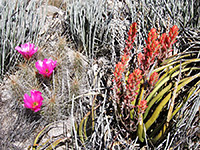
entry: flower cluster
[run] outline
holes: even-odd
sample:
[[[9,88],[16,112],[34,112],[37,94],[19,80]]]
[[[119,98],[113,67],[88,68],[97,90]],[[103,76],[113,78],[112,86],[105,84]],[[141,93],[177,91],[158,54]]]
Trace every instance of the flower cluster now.
[[[137,23],[133,23],[130,28],[129,32],[128,33],[128,38],[126,41],[126,45],[123,51],[123,54],[121,58],[121,61],[117,63],[115,69],[114,74],[114,78],[113,80],[115,84],[115,86],[114,88],[117,95],[117,99],[118,103],[119,101],[122,96],[124,106],[122,106],[122,109],[126,107],[127,106],[131,108],[132,110],[133,106],[131,105],[130,104],[136,100],[141,83],[143,77],[142,76],[142,70],[138,69],[133,70],[133,72],[129,74],[129,72],[127,73],[128,64],[130,57],[131,51],[133,47],[133,46],[137,31]],[[124,75],[124,79],[122,78]]]
[[[139,53],[138,56],[138,63],[139,63],[141,68],[143,71],[148,70],[149,70],[151,65],[154,63],[156,56],[158,56],[159,52],[160,45],[158,39],[157,41],[158,34],[156,33],[156,29],[152,28],[149,33],[148,36],[148,37],[146,41],[146,47],[144,49],[144,55],[143,53]]]
[[[112,80],[116,83],[117,95],[121,94],[120,93],[121,87],[122,81],[121,83],[123,72],[124,74],[127,64],[127,63],[129,59],[129,55],[124,54],[121,59],[121,61],[117,63],[115,68],[114,75],[114,80]]]
[[[142,71],[139,69],[135,69],[133,73],[130,74],[127,80],[126,88],[127,90],[127,94],[125,98],[127,101],[129,101],[127,100],[133,101],[135,100],[137,95],[138,95],[138,91],[140,86],[140,83],[142,79]]]
[[[129,55],[130,54],[130,50],[133,48],[133,44],[136,36],[137,30],[137,24],[135,21],[130,27],[128,34],[128,39],[124,42],[126,42],[126,47],[124,49],[124,53]]]
[[[34,111],[35,112],[39,111],[42,104],[43,97],[41,95],[43,94],[39,91],[33,90],[31,90],[31,97],[26,93],[25,92],[24,99],[24,107],[28,108]],[[51,59],[45,59],[42,61],[43,60],[38,60],[35,64],[35,66],[39,72],[39,74],[43,75],[45,77],[50,77],[53,72],[54,68],[55,69],[57,62],[58,61],[54,61]],[[35,45],[30,43],[25,43],[27,44],[22,44],[21,47],[17,46],[15,48],[19,53],[23,55],[24,58],[28,60],[36,53],[38,49],[37,46],[35,49]]]
[[[117,63],[115,68],[114,75],[114,80],[116,84],[117,89],[117,94],[120,94],[118,92],[120,92],[121,81],[122,75],[125,69],[123,64],[121,63],[123,62],[118,62],[118,65]]]
[[[148,73],[144,71],[148,71],[150,69],[151,65],[155,63],[155,59],[157,59],[162,62],[163,60],[169,56],[169,54],[172,50],[172,46],[176,41],[176,37],[178,34],[178,28],[175,24],[170,30],[169,35],[168,35],[165,33],[163,33],[158,39],[158,35],[156,29],[152,28],[149,33],[146,42],[146,46],[144,49],[144,53],[142,53],[142,52],[138,54],[138,62],[140,66],[140,67],[143,71],[143,72],[147,74]]]
[[[172,51],[172,45],[177,41],[175,40],[178,34],[178,30],[179,30],[177,26],[175,24],[170,30],[169,35],[168,35],[165,33],[163,33],[159,39],[159,42],[161,46],[159,53],[160,55],[158,57],[159,60],[162,60],[168,57],[170,52]]]
[[[155,72],[151,74],[149,81],[148,81],[150,86],[154,87],[157,81],[158,81],[159,75],[157,72]]]
[[[122,81],[123,72],[124,73],[127,67],[130,55],[130,52],[133,47],[133,44],[136,36],[137,30],[136,31],[137,23],[133,23],[130,28],[128,34],[128,40],[126,40],[126,45],[123,52],[124,52],[121,58],[121,62],[120,60],[116,65],[114,73],[114,78],[113,80],[116,84],[115,88],[116,90],[116,94],[119,95],[120,95],[121,91]]]
[[[150,91],[156,84],[159,78],[159,74],[156,72],[151,73],[150,77],[148,78],[151,68],[153,64],[157,65],[159,61],[160,62],[167,58],[169,54],[172,50],[172,46],[176,41],[176,37],[178,34],[178,26],[173,26],[170,30],[169,34],[164,33],[159,37],[156,29],[152,28],[148,34],[148,37],[146,41],[146,46],[143,52],[138,53],[137,58],[138,68],[133,69],[132,73],[129,73],[129,69],[128,71],[130,57],[137,31],[137,24],[133,23],[130,28],[128,35],[128,39],[126,40],[126,44],[120,61],[116,64],[114,74],[114,78],[113,80],[115,84],[114,88],[116,95],[117,103],[122,104],[131,107],[128,109],[131,109],[135,106],[131,106],[132,104],[135,105],[135,102],[138,97],[140,99],[138,105],[137,104],[138,109],[138,113],[143,113],[147,107],[147,101],[138,96],[140,88],[146,89],[146,91]],[[144,93],[144,99],[148,93]],[[119,106],[123,109],[126,108],[123,106]],[[148,86],[144,85],[148,82]],[[154,63],[158,60],[156,64]]]

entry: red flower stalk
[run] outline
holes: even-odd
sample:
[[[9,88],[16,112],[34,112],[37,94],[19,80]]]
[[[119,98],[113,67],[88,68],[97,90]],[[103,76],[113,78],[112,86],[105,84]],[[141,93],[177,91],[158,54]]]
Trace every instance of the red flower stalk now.
[[[166,57],[167,57],[168,49],[167,44],[166,46],[166,42],[168,39],[167,34],[165,33],[163,33],[160,38],[159,41],[161,45],[160,53],[159,58],[160,60]]]
[[[128,34],[128,39],[124,42],[126,42],[126,47],[124,49],[124,53],[129,55],[130,54],[130,50],[133,48],[133,44],[136,36],[137,31],[136,27],[137,29],[137,24],[135,21],[130,27]]]
[[[146,108],[149,107],[147,105],[147,101],[145,100],[141,100],[139,106],[138,104],[139,113],[144,113]]]
[[[148,34],[148,36],[147,40],[145,40],[147,44],[149,44],[153,42],[157,39],[157,33],[155,32],[157,32],[155,28],[152,28]]]
[[[118,65],[117,63],[115,69],[114,74],[114,78],[115,76],[114,80],[116,83],[116,84],[118,91],[121,85],[121,81],[122,75],[124,72],[126,67],[127,67],[130,55],[130,51],[133,47],[134,39],[135,39],[137,30],[136,31],[137,23],[133,23],[130,27],[128,34],[128,39],[126,41],[126,47],[124,49],[124,53],[122,57],[121,58],[121,62],[118,62]]]
[[[125,99],[128,100],[134,101],[135,100],[138,93],[139,88],[142,77],[142,71],[139,69],[135,69],[134,72],[129,75],[126,86],[127,91],[127,95],[126,95]]]
[[[116,63],[115,72],[114,70],[115,81],[118,82],[122,77],[123,72],[124,72],[127,65],[129,59],[129,55],[125,54],[122,56],[120,63],[119,61],[117,65]]]
[[[127,67],[129,59],[130,56],[127,54],[125,52],[121,59],[121,61],[117,63],[115,68],[114,75],[114,80],[112,81],[115,81],[116,85],[117,94],[120,94],[121,85],[122,83],[121,79],[124,72],[125,72],[125,68]]]
[[[122,64],[125,66],[126,66],[129,60],[129,56],[130,57],[128,54],[124,54],[121,59]]]
[[[139,53],[137,57],[138,63],[136,66],[139,66],[140,70],[135,68],[133,72],[129,74],[128,72],[129,62],[131,54],[131,49],[133,48],[133,44],[137,33],[136,26],[137,28],[137,23],[133,23],[130,27],[128,34],[128,38],[126,41],[126,45],[123,51],[123,54],[121,58],[121,61],[117,63],[115,68],[113,81],[115,84],[114,89],[116,93],[116,99],[117,103],[121,110],[122,119],[126,120],[130,117],[132,112],[130,112],[135,106],[136,105],[138,109],[138,112],[140,115],[144,113],[147,107],[147,102],[145,99],[148,95],[152,88],[154,88],[159,78],[159,74],[157,72],[153,72],[150,76],[149,81],[147,78],[149,72],[152,68],[153,64],[158,63],[153,66],[156,67],[160,63],[166,58],[168,57],[173,45],[176,41],[176,37],[178,34],[178,26],[173,26],[168,34],[164,33],[159,39],[156,29],[152,28],[148,34],[147,40],[145,40],[146,44],[146,47],[144,47],[144,52]],[[142,88],[141,94],[143,94],[144,99],[142,101],[138,96],[139,91],[141,86]],[[138,98],[139,100],[138,105],[133,102]],[[145,86],[145,83],[149,83],[149,86]],[[126,116],[129,111],[130,115]],[[144,82],[140,82],[143,81],[144,79]],[[123,77],[124,74],[124,79]]]
[[[158,35],[156,32],[156,29],[152,28],[149,33],[148,36],[147,40],[144,42],[146,42],[146,46],[144,49],[144,53],[139,53],[138,56],[138,62],[140,66],[140,67],[143,71],[144,74],[145,72],[145,71],[149,70],[151,66],[155,61],[155,60],[157,56],[158,60],[162,61],[169,56],[169,54],[172,50],[172,46],[176,41],[176,37],[178,34],[178,28],[175,24],[170,30],[169,35],[168,35],[165,33],[163,33],[159,39],[157,39]]]
[[[160,53],[158,57],[158,59],[162,61],[164,59],[168,57],[170,52],[172,51],[172,45],[177,41],[175,40],[178,34],[178,30],[179,30],[177,26],[175,25],[171,28],[170,29],[169,35],[168,35],[165,33],[162,34],[159,40],[159,41],[161,45]]]
[[[156,32],[156,29],[152,28],[149,33],[148,36],[147,40],[145,41],[146,43],[146,47],[144,49],[144,54],[140,53],[138,55],[138,61],[142,70],[143,70],[144,73],[146,71],[144,70],[149,70],[150,66],[153,64],[156,57],[157,55],[158,57],[159,52],[160,44],[158,40],[157,41],[157,36],[158,36]]]
[[[175,24],[172,28],[170,28],[169,37],[170,39],[169,48],[177,41],[175,40],[178,34],[178,30],[179,30],[177,26]]]
[[[116,64],[114,75],[115,76],[115,80],[116,82],[120,81],[122,77],[122,73],[123,73],[125,69],[124,70],[124,66],[122,62],[118,62],[118,64]]]
[[[125,70],[124,64],[122,62],[118,62],[118,65],[117,63],[115,68],[114,75],[114,79],[113,80],[116,84],[115,88],[117,96],[118,95],[119,95],[121,91],[119,90],[121,90],[121,86],[122,82],[121,79],[123,74]]]
[[[151,74],[149,81],[149,85],[151,86],[155,86],[155,85],[158,80],[159,76],[157,72],[153,72],[155,73]]]

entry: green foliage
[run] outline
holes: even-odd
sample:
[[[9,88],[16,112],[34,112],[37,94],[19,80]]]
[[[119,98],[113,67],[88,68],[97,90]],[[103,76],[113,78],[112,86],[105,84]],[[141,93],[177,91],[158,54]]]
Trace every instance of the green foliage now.
[[[187,53],[180,55],[181,59],[180,59],[175,56],[170,58],[173,59],[173,62],[177,62],[177,61],[181,64],[172,65],[162,69],[159,68],[155,70],[159,70],[163,74],[158,81],[156,86],[149,96],[147,98],[148,103],[148,107],[145,113],[144,112],[145,126],[148,134],[150,134],[149,138],[156,142],[164,135],[167,129],[172,118],[174,118],[176,114],[181,108],[180,106],[184,105],[188,100],[190,94],[189,90],[192,89],[189,87],[196,87],[196,83],[191,81],[193,81],[193,80],[197,81],[200,77],[200,73],[198,73],[200,69],[199,67],[193,67],[197,63],[200,61],[200,59],[196,59],[194,58],[186,59],[188,58],[183,56],[187,56]],[[168,116],[163,118],[161,124],[157,123],[156,122],[157,119],[164,114]],[[163,125],[163,129],[160,129],[160,132],[158,133],[157,129],[162,127]],[[167,60],[165,64],[168,64]],[[195,52],[192,53],[195,55]],[[196,54],[197,56],[197,51]],[[157,136],[155,135],[158,134]]]

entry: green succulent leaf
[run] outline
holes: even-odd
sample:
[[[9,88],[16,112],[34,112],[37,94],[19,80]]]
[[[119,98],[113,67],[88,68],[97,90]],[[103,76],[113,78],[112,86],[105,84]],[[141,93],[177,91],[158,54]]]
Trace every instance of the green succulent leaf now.
[[[53,123],[52,123],[44,127],[37,135],[35,139],[33,145],[38,145],[40,137],[47,132],[45,130],[47,130],[49,128],[49,126],[51,126]],[[37,146],[33,146],[33,150],[39,150],[40,149],[40,147],[37,148]],[[46,143],[46,142],[45,142]],[[36,148],[37,148],[37,149]]]
[[[66,142],[64,141],[68,139],[66,138],[61,138],[63,139],[59,139],[54,142],[49,146],[45,149],[48,150],[52,150],[56,148],[56,146],[59,146],[57,145],[63,142]]]
[[[173,91],[176,93],[173,93],[172,101],[170,105],[166,122],[164,125],[162,131],[161,129],[159,133],[153,140],[153,142],[155,142],[159,140],[165,132],[169,122],[172,118],[180,109],[184,103],[189,97],[178,105],[174,111],[173,109],[174,105],[174,101],[176,97],[176,94],[182,89],[189,83],[195,79],[198,79],[196,78],[200,77],[200,73],[196,74],[196,75],[184,78],[178,82],[177,81],[177,86],[174,88],[177,89]],[[150,128],[150,127],[155,121],[158,117],[159,114],[158,114],[161,110],[162,108],[160,107],[164,107],[169,100],[171,96],[170,97],[172,91],[168,94],[167,98],[165,97],[166,100],[163,100],[155,110],[151,118],[147,121],[145,125],[146,129]],[[144,120],[148,114],[148,113],[152,106],[155,102],[158,102],[159,98],[160,98],[165,94],[170,91],[171,87],[172,87],[172,83],[169,83],[169,85],[165,87],[162,91],[149,102],[148,107],[144,115]],[[191,91],[189,94],[190,96],[192,91],[193,93],[196,88],[196,86],[191,90]],[[200,81],[199,82],[194,85],[197,85],[198,85]],[[198,69],[197,67],[196,69]]]
[[[160,93],[155,96],[157,97],[155,97],[150,101],[146,110],[145,111],[144,116],[144,120],[148,114],[148,113],[155,102],[158,102],[165,94],[166,93],[171,89],[172,85],[172,83],[168,83],[170,84],[164,88],[161,92],[158,92]]]
[[[191,63],[198,62],[200,61],[200,59],[191,59],[193,60],[188,60],[182,63],[177,65],[171,69],[166,72],[159,80],[156,85],[156,86],[165,78],[167,78],[165,77],[171,74],[177,70],[179,70],[181,65],[182,69],[183,68],[187,65]],[[154,70],[157,71],[155,72],[161,71],[169,67],[173,64],[178,63],[180,63],[180,61],[177,61],[173,63],[159,68]],[[197,70],[200,69],[200,68],[196,68]]]
[[[172,94],[172,92],[170,92],[160,103],[157,107],[154,112],[150,118],[145,124],[145,125],[146,130],[150,129],[149,128],[155,121],[158,117],[161,111],[166,104],[170,99]]]
[[[139,122],[137,132],[138,137],[141,142],[145,141],[144,140],[143,135],[144,130],[143,123],[143,118],[142,114],[139,114],[139,118],[138,116],[139,120]]]
[[[86,117],[84,121],[84,132],[85,140],[89,139],[87,137],[87,122],[89,117]]]
[[[191,68],[187,68],[180,70],[182,71],[177,71],[170,75],[169,73],[168,76],[167,75],[164,79],[161,77],[158,82],[159,82],[155,87],[151,93],[149,95],[146,100],[147,100],[148,103],[159,90],[163,85],[172,79],[176,76],[181,72],[181,73],[186,72],[192,70],[200,70],[200,68],[194,67]],[[164,75],[165,77],[165,74]],[[163,81],[160,81],[161,80]]]
[[[84,142],[88,139],[87,134],[88,129],[88,125],[89,125],[91,129],[92,126],[92,131],[94,131],[94,127],[95,123],[94,125],[95,115],[95,110],[101,105],[99,105],[95,107],[94,108],[96,97],[96,96],[95,94],[93,101],[93,105],[91,111],[88,112],[82,119],[79,125],[79,127],[78,131],[80,139],[84,146]]]
[[[86,126],[87,121],[88,117],[89,116],[91,112],[88,112],[82,119],[79,125],[79,134],[81,142],[84,143],[85,139],[84,141],[84,136],[85,136],[87,140]],[[83,131],[83,125],[84,127],[84,134]]]
[[[161,129],[157,136],[153,138],[152,142],[154,142],[154,143],[158,141],[162,136],[165,132],[167,127],[168,127],[169,122],[176,114],[182,107],[184,103],[185,102],[189,99],[192,94],[196,89],[198,84],[199,86],[200,82],[199,80],[195,85],[190,91],[187,98],[179,104],[175,110],[173,112],[171,116],[168,117],[170,117],[169,120],[167,120],[163,127],[162,131]],[[185,85],[190,82],[194,79],[200,75],[198,74],[196,75],[191,77],[185,78],[184,82],[179,85],[177,89],[177,92]],[[195,94],[199,94],[200,92],[200,90],[195,93]],[[170,109],[169,110],[170,112]]]
[[[164,66],[167,64],[169,64],[173,62],[174,61],[178,61],[176,60],[180,61],[178,60],[192,56],[196,56],[194,55],[198,52],[195,51],[193,52],[188,52],[184,53],[186,52],[182,53],[179,53],[167,58],[167,59],[164,60],[161,65]]]

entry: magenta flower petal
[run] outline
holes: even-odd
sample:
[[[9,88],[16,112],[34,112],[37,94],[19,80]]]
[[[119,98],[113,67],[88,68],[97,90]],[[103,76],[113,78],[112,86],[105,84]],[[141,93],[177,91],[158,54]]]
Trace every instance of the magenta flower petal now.
[[[53,61],[52,59],[45,59],[42,61],[43,60],[38,60],[35,65],[35,66],[38,70],[40,74],[41,74],[45,77],[50,77],[53,72],[53,71],[56,66],[57,61]]]
[[[35,67],[40,71],[43,70],[43,62],[40,60],[39,60],[35,63]]]
[[[50,64],[54,63],[53,62],[53,60],[51,59],[44,59],[44,62],[49,65]]]
[[[33,110],[36,112],[37,112],[42,109],[39,107]]]
[[[42,94],[40,91],[32,90],[31,91],[31,97],[28,97],[30,96],[26,93],[25,92],[24,99],[24,107],[27,108],[28,108],[34,111],[35,112],[39,111],[41,108],[43,99]]]
[[[32,108],[32,104],[31,106],[32,103],[32,100],[27,93],[25,93],[24,98],[24,107],[28,108]]]
[[[38,105],[41,101],[42,103],[43,97],[41,95],[43,94],[39,91],[31,90],[31,98],[35,101],[33,102],[38,102]]]
[[[21,54],[22,54],[25,59],[27,59],[31,58],[33,54],[37,52],[38,48],[37,47],[35,48],[34,49],[35,45],[30,43],[24,43],[26,44],[22,44],[21,47],[17,46],[14,48]]]
[[[21,47],[17,46],[14,48],[19,52],[23,51],[22,50]]]

